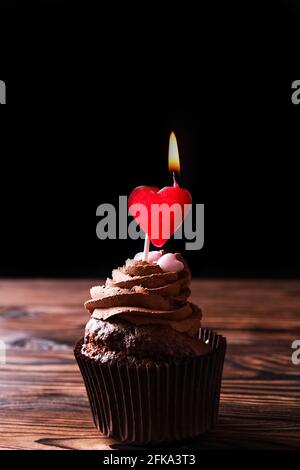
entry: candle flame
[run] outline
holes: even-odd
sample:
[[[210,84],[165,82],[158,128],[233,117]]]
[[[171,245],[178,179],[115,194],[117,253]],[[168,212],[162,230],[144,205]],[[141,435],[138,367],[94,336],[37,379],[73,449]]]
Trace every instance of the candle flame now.
[[[179,155],[176,137],[174,133],[175,132],[171,132],[169,142],[169,152],[168,161],[169,171],[174,172],[180,173],[180,164]]]

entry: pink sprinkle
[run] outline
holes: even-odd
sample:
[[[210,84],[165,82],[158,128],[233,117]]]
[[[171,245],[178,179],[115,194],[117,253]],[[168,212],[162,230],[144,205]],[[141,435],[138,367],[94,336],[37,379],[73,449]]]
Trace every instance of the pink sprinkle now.
[[[171,253],[164,254],[166,255],[161,256],[157,263],[161,268],[163,271],[168,272],[178,272],[184,269],[184,267],[183,263],[176,258],[175,254]]]

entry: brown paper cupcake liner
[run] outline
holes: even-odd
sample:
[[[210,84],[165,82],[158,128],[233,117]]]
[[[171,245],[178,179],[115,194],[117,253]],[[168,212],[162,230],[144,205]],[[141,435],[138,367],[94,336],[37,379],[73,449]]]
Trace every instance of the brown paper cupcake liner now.
[[[81,354],[82,338],[76,345],[74,353],[83,377],[87,392],[95,425],[104,436],[111,437],[122,442],[141,444],[155,444],[182,440],[194,437],[211,429],[215,426],[218,414],[222,374],[226,348],[226,339],[212,330],[200,329],[198,338],[208,342],[213,350],[207,355],[162,363],[158,365],[153,363],[145,365],[128,364],[124,365],[101,363]]]

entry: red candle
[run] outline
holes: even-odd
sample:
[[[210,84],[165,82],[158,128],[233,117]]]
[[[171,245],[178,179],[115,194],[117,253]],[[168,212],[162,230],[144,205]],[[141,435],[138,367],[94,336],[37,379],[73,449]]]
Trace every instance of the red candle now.
[[[169,170],[173,172],[173,186],[168,186],[161,189],[154,187],[144,186],[140,186],[134,189],[129,197],[128,203],[129,211],[146,234],[144,254],[144,259],[147,260],[150,240],[157,247],[162,247],[173,233],[178,229],[191,206],[192,198],[188,190],[180,187],[175,178],[175,171],[179,173],[180,169],[179,154],[175,134],[172,132],[170,136],[169,145]],[[136,204],[141,204],[145,207],[145,211],[136,210]]]

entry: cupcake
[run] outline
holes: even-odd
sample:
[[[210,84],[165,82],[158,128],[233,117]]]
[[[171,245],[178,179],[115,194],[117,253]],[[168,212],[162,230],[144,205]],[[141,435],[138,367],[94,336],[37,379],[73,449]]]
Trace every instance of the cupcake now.
[[[196,436],[213,428],[217,420],[222,372],[226,347],[226,339],[212,331],[201,328],[202,309],[188,300],[190,293],[191,273],[183,257],[178,253],[150,252],[147,263],[140,255],[126,261],[124,266],[112,271],[112,277],[107,279],[105,285],[92,287],[90,292],[91,298],[84,305],[92,316],[86,325],[84,338],[77,343],[74,353],[84,380],[95,425],[103,435],[124,442],[139,444],[151,444],[178,441]]]

